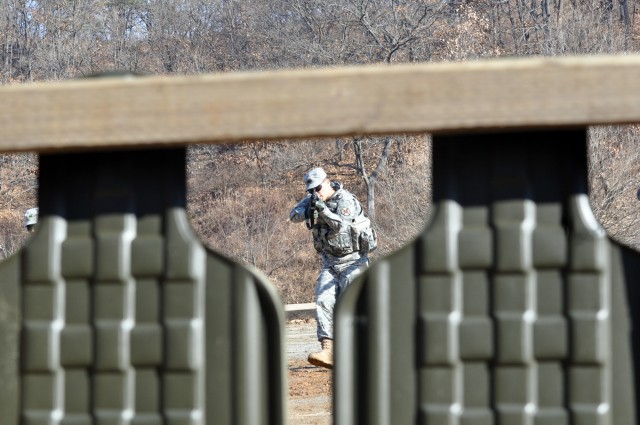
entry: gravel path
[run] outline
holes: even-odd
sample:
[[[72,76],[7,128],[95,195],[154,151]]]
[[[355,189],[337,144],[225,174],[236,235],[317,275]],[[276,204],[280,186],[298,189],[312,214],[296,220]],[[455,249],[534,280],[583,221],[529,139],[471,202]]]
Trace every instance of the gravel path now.
[[[287,342],[287,356],[289,360],[305,360],[310,352],[319,350],[320,346],[316,334],[316,321],[312,319],[309,320],[299,319],[290,321],[286,324]]]

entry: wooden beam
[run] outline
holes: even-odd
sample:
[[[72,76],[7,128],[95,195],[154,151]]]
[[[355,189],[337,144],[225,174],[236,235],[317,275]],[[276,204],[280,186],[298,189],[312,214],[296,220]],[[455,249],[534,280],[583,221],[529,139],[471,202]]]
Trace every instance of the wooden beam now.
[[[32,151],[75,150],[141,146],[165,146],[195,143],[219,143],[259,139],[276,139],[412,132],[468,132],[506,129],[511,130],[640,122],[640,55],[621,56],[503,59],[458,63],[439,63],[240,73],[194,76],[87,79],[64,82],[19,85],[0,88],[0,151]]]

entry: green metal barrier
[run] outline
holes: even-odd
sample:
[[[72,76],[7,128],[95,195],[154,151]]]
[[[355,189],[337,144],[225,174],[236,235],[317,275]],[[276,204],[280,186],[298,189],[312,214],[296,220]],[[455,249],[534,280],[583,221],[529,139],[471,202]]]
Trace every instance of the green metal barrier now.
[[[433,146],[435,212],[424,232],[412,244],[372,265],[341,297],[336,314],[336,356],[334,406],[335,424],[514,425],[619,425],[636,423],[637,375],[632,359],[638,359],[637,302],[640,258],[638,254],[611,241],[593,217],[587,195],[586,130],[558,131],[434,137]]]
[[[0,424],[137,424],[286,424],[286,363],[284,347],[284,312],[276,291],[263,276],[205,249],[191,230],[185,211],[185,149],[42,155],[40,161],[40,219],[37,231],[22,252],[0,265],[0,298],[5,316],[0,319]]]

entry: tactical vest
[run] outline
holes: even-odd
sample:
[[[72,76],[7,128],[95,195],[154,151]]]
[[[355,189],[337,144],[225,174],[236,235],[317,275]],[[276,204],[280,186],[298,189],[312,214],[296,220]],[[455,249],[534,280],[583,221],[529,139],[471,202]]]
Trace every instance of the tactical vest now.
[[[356,205],[356,216],[348,223],[343,223],[337,230],[333,230],[320,216],[312,229],[314,247],[318,253],[326,252],[333,256],[340,257],[350,254],[357,251],[364,255],[374,250],[377,246],[377,236],[374,229],[371,228],[370,221],[366,216],[360,202],[348,192],[344,190],[338,191],[334,196],[325,203],[327,208],[335,214],[338,208],[338,202],[345,196],[352,196]]]

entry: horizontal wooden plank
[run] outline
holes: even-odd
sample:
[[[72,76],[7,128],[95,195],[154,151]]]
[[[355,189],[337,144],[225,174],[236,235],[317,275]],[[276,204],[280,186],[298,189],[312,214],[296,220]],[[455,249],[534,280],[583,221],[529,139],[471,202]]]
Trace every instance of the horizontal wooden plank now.
[[[0,151],[30,151],[73,150],[120,147],[215,143],[249,140],[411,132],[466,132],[502,129],[522,129],[640,122],[640,55],[621,56],[503,59],[458,63],[439,63],[240,73],[195,76],[86,79],[67,82],[19,85],[0,88]]]

